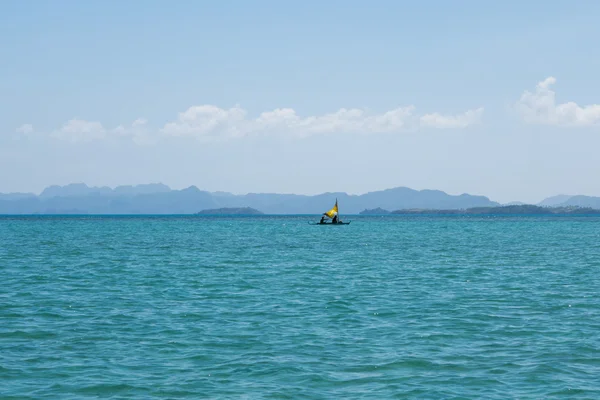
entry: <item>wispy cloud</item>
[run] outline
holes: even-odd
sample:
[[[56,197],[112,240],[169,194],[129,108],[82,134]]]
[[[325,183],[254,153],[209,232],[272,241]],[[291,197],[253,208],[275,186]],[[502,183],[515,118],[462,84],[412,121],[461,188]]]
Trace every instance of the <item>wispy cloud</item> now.
[[[28,135],[34,132],[33,126],[30,124],[22,124],[18,129],[17,127],[16,132],[24,135]]]
[[[581,106],[574,102],[569,102],[556,104],[555,92],[549,87],[556,83],[556,79],[551,76],[542,81],[537,84],[534,92],[525,91],[517,103],[515,107],[517,111],[525,122],[533,124],[555,125],[562,126],[589,126],[594,125],[600,122],[600,105],[596,104]]]

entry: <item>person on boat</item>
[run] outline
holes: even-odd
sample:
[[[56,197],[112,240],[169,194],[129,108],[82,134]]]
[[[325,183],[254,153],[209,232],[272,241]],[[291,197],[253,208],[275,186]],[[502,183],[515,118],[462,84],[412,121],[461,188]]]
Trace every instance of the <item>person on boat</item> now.
[[[325,218],[326,217],[322,216],[320,222],[319,220],[319,224],[324,224],[325,222]]]
[[[333,224],[337,224],[338,222],[338,217],[339,216],[335,215],[332,221]]]

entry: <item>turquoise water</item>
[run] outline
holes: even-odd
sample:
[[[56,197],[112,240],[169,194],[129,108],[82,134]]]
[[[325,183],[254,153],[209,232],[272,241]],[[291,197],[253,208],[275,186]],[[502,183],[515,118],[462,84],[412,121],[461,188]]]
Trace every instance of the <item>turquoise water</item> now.
[[[0,398],[229,398],[307,399],[378,398],[600,398],[600,219],[595,217],[354,217],[350,226],[309,226],[307,217],[206,218],[202,217],[0,217]]]

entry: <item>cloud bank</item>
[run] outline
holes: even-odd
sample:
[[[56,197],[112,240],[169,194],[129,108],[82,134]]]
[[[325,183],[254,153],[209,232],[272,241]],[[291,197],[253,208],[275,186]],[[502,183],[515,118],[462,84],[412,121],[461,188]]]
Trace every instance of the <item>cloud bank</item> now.
[[[483,108],[468,111],[462,114],[445,116],[436,113],[419,116],[415,114],[414,106],[397,108],[381,114],[373,114],[361,109],[350,109],[342,108],[335,112],[318,116],[301,117],[292,108],[282,108],[264,112],[255,118],[247,118],[247,111],[239,107],[224,109],[210,105],[193,106],[184,112],[180,113],[176,121],[168,123],[161,129],[161,133],[168,136],[189,136],[199,138],[226,137],[232,138],[253,135],[266,135],[270,134],[303,137],[319,134],[346,133],[370,134],[398,132],[423,128],[463,128],[480,122],[483,112]]]
[[[413,132],[424,129],[464,129],[481,122],[484,111],[482,107],[451,115],[438,113],[418,114],[414,106],[399,107],[382,113],[374,113],[358,108],[342,108],[332,113],[310,116],[301,116],[293,108],[279,108],[261,113],[254,117],[249,116],[248,111],[238,106],[223,108],[213,105],[197,105],[179,113],[176,118],[160,127],[150,128],[145,118],[139,118],[127,125],[121,125],[111,129],[106,128],[99,122],[75,118],[68,121],[59,128],[50,133],[50,137],[71,142],[86,142],[114,138],[127,138],[138,144],[152,144],[175,137],[191,138],[202,141],[219,141],[254,136],[303,137],[332,134],[360,134],[364,135],[388,133]],[[573,101],[557,104],[556,94],[550,87],[556,83],[556,78],[551,76],[537,83],[534,92],[524,91],[514,108],[524,122],[532,124],[579,127],[596,126],[600,123],[600,104],[580,106]],[[31,124],[24,124],[15,131],[24,136],[40,135]]]
[[[534,92],[525,91],[517,103],[515,107],[522,119],[527,123],[545,125],[568,126],[591,126],[600,123],[600,105],[596,104],[580,106],[574,102],[567,102],[556,105],[555,92],[549,87],[556,83],[556,79],[551,76],[542,81],[537,84]]]
[[[302,138],[314,135],[336,134],[362,134],[397,133],[422,129],[460,129],[482,122],[483,108],[473,109],[457,115],[444,115],[437,113],[418,115],[414,106],[401,107],[382,113],[371,113],[366,110],[354,108],[350,109],[342,108],[335,112],[316,116],[301,116],[292,108],[283,108],[262,112],[258,116],[251,118],[246,110],[238,106],[227,109],[211,105],[190,106],[186,111],[179,113],[176,119],[167,123],[161,129],[149,129],[146,119],[140,118],[127,125],[121,125],[108,130],[99,121],[89,121],[76,118],[68,121],[59,128],[50,133],[50,137],[75,143],[112,138],[127,137],[139,144],[148,144],[171,137],[187,137],[205,141],[228,140],[251,136],[282,136]],[[18,131],[30,132],[34,129],[25,123]]]

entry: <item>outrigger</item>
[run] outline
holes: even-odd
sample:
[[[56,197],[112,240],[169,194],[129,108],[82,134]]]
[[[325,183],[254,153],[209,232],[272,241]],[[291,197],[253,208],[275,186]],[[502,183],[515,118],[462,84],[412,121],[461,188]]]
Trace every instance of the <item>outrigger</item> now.
[[[320,221],[313,225],[349,225],[352,221],[344,222],[339,218],[338,203],[337,198],[334,207],[328,211],[323,214]],[[327,223],[326,217],[332,221]]]

